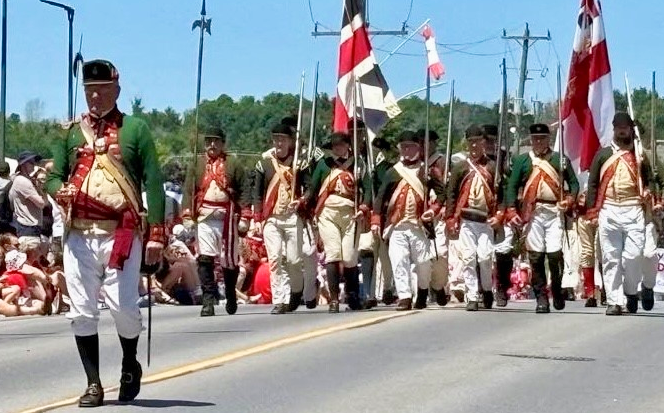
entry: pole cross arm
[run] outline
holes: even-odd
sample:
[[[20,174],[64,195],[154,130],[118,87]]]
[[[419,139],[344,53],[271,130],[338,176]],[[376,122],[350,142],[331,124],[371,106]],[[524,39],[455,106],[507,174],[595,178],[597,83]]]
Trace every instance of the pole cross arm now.
[[[194,21],[192,25],[192,31],[196,29],[196,28],[200,28],[204,31],[206,31],[210,36],[211,34],[211,23],[212,19],[208,19],[202,18],[202,19]]]
[[[60,3],[48,0],[39,0],[43,3],[44,3],[57,7],[64,9],[68,14],[69,19],[73,18],[74,13],[74,9],[70,6]]]

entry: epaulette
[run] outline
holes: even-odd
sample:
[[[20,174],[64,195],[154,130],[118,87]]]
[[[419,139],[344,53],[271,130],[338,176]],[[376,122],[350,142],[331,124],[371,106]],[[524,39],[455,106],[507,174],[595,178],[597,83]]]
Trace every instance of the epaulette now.
[[[81,120],[80,118],[76,118],[78,119],[70,120],[66,121],[61,123],[60,125],[63,130],[70,130],[77,124],[81,122]]]
[[[270,148],[270,149],[262,153],[261,156],[264,159],[269,159],[272,157],[273,157],[274,152],[274,148]]]

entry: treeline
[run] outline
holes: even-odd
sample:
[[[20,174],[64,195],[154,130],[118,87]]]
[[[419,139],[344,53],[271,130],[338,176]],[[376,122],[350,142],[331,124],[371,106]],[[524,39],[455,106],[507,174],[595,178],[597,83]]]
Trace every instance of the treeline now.
[[[221,125],[229,136],[228,147],[246,159],[247,165],[254,162],[252,154],[260,153],[270,146],[270,129],[284,117],[297,114],[298,96],[292,94],[272,93],[261,99],[248,96],[235,100],[226,95],[220,95],[217,99],[202,101],[198,120],[201,125]],[[168,178],[180,182],[184,180],[185,166],[190,162],[193,144],[195,113],[191,110],[180,113],[169,107],[163,110],[146,110],[138,98],[132,102],[132,108],[120,108],[127,112],[142,118],[149,124],[154,135],[160,160]],[[21,150],[32,150],[46,157],[51,155],[50,145],[53,140],[63,138],[66,132],[59,123],[53,120],[40,120],[28,115],[29,121],[22,121],[19,115],[11,114],[7,120],[6,155],[14,158]],[[451,133],[453,151],[463,149],[463,131],[471,124],[497,123],[499,118],[499,103],[477,104],[456,100],[454,104],[454,121]],[[391,141],[404,129],[415,130],[424,127],[426,102],[418,97],[411,97],[398,102],[403,113],[390,121],[380,134]],[[649,145],[651,96],[648,90],[642,88],[634,91],[633,98],[634,107],[644,140],[644,145]],[[430,126],[440,135],[439,148],[444,151],[448,129],[449,104],[431,104],[430,115]],[[323,94],[319,96],[316,129],[319,144],[330,133],[333,104],[329,96]],[[557,120],[557,106],[554,101],[543,106],[536,116],[529,114],[522,116],[522,136],[526,136],[528,126],[535,121],[551,124]],[[656,95],[656,136],[664,137],[664,101]],[[303,119],[303,145],[308,142],[311,108],[311,100],[305,100]],[[626,95],[615,91],[616,110],[626,110]],[[516,121],[511,113],[508,118],[508,127],[512,127]],[[200,142],[199,151],[203,150]]]

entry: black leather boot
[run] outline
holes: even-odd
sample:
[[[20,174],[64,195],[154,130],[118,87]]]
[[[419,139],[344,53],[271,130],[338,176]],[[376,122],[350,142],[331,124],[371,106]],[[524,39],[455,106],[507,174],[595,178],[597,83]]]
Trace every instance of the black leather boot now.
[[[418,289],[416,300],[414,307],[416,309],[423,309],[427,307],[428,289]]]
[[[203,294],[201,300],[202,306],[200,316],[203,317],[215,315],[214,306],[216,304],[219,297],[219,293],[214,274],[214,257],[202,255],[197,258],[197,268]]]
[[[239,273],[239,269],[237,268],[232,269],[224,268],[223,273],[225,287],[226,297],[226,306],[225,304],[226,311],[229,315],[233,315],[237,312],[237,308],[236,285]]]
[[[562,288],[563,266],[564,264],[562,251],[558,251],[551,253],[547,253],[549,268],[551,276],[551,289],[553,301],[553,305],[556,310],[563,310],[565,307],[565,295]]]

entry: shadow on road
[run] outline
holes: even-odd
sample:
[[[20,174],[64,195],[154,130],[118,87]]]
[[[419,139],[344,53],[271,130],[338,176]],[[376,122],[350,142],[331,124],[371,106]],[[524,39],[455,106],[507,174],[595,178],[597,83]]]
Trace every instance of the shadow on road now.
[[[130,406],[134,406],[150,408],[160,408],[183,407],[206,407],[215,406],[215,403],[180,400],[172,400],[150,399],[140,399],[129,403],[125,403],[117,401],[111,401],[105,402],[105,405]]]

